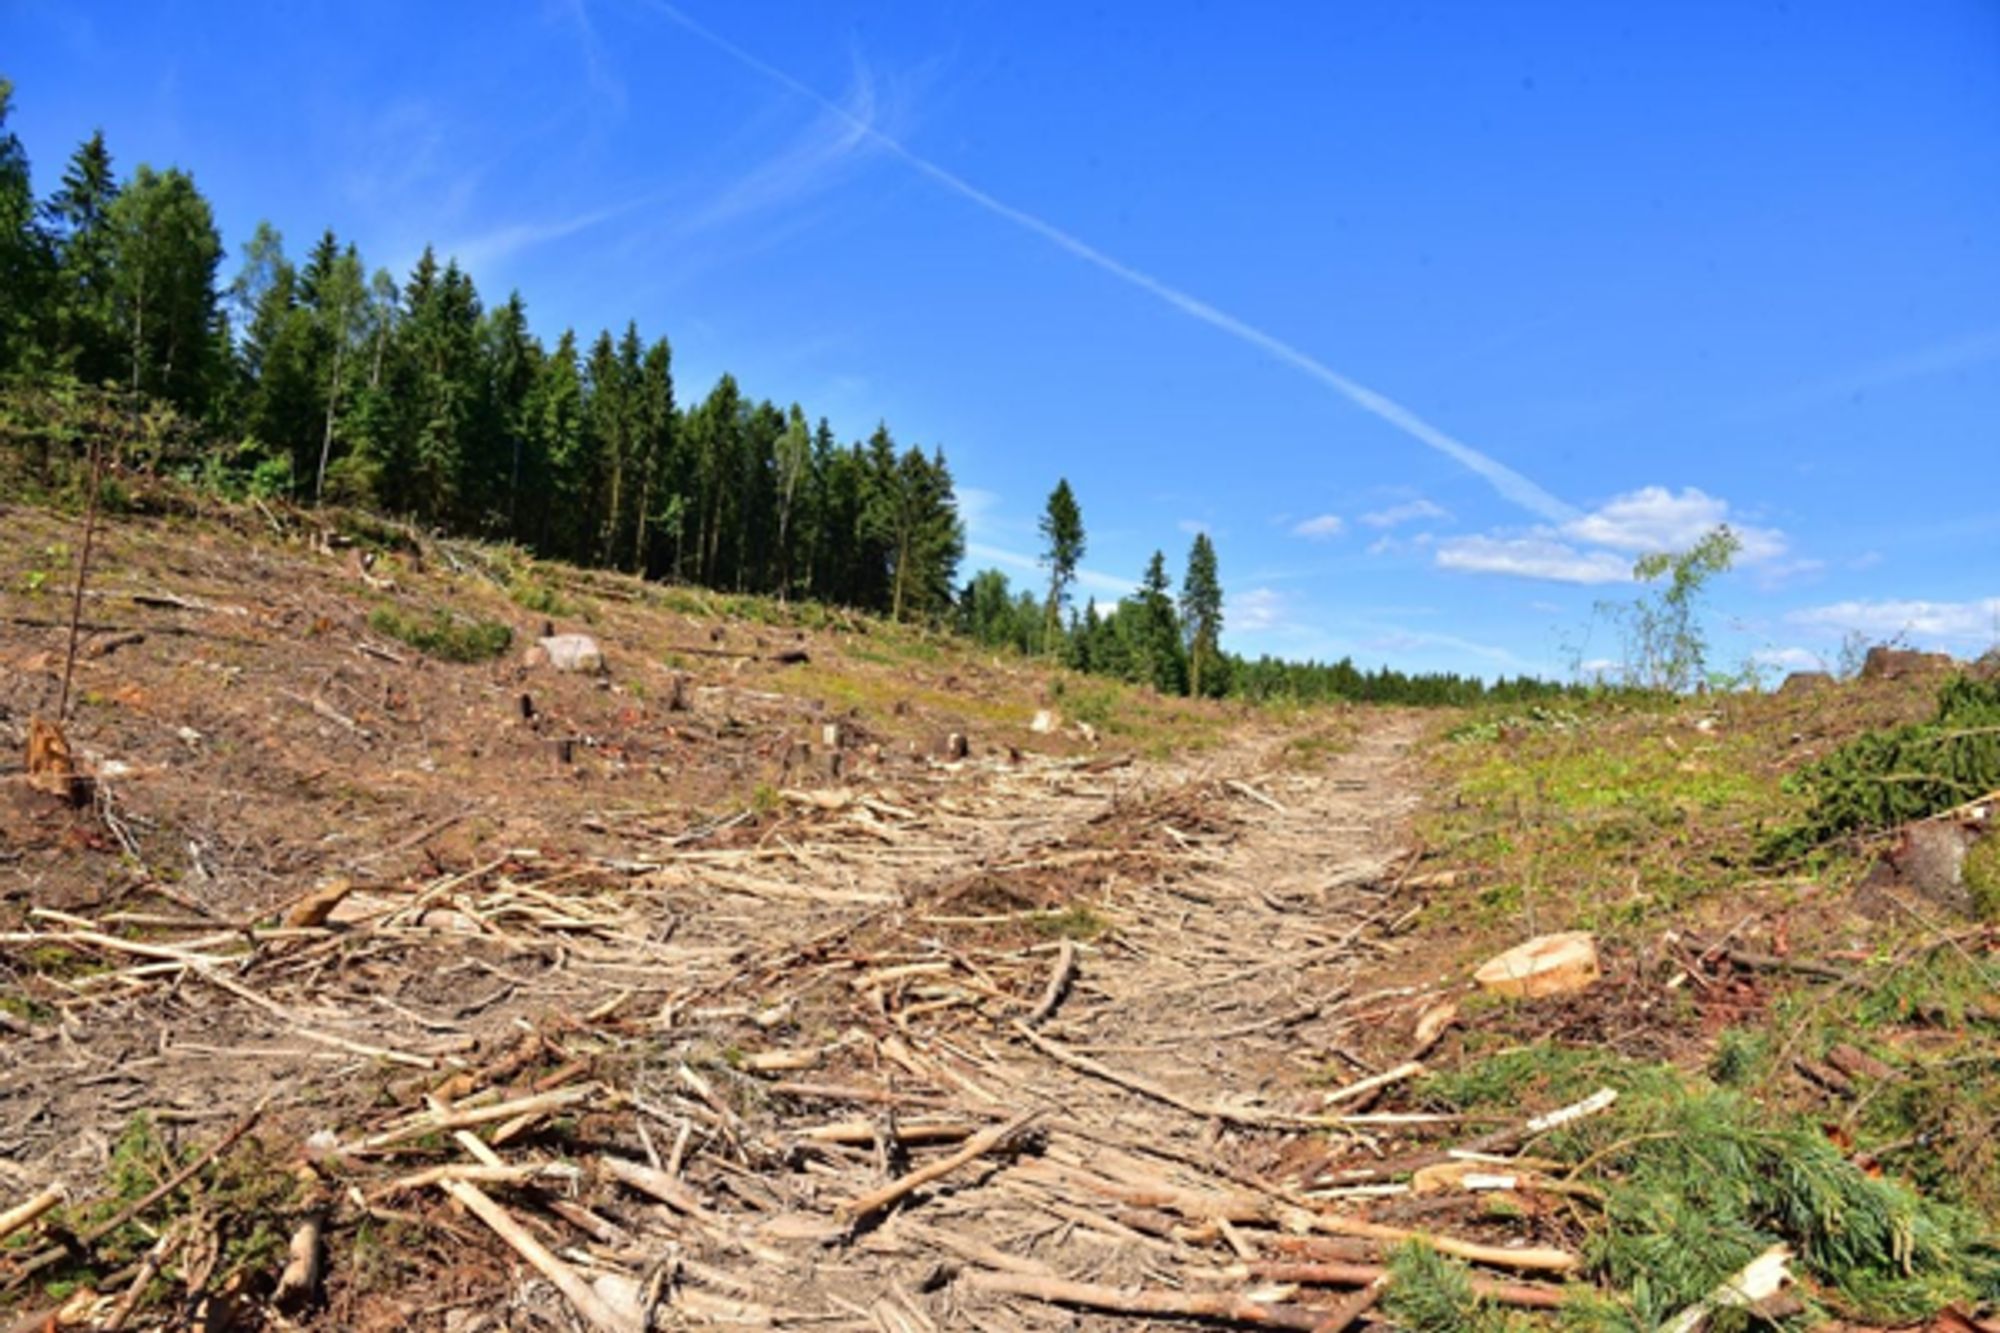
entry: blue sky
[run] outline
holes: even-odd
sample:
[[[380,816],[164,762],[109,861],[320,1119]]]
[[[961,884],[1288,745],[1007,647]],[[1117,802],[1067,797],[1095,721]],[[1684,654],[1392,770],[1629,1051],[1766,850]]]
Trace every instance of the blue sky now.
[[[854,437],[886,418],[901,441],[944,446],[962,486],[973,556],[1032,578],[1035,515],[1058,474],[1077,488],[1090,537],[1085,591],[1115,597],[1159,546],[1177,571],[1194,528],[1210,530],[1220,551],[1232,648],[1494,674],[1617,656],[1594,605],[1631,596],[1630,560],[1727,518],[1746,536],[1744,557],[1713,598],[1719,658],[1789,667],[1831,659],[1850,628],[1971,655],[2000,640],[2000,5],[1985,3],[1372,4],[712,3],[106,5],[0,0],[0,67],[17,83],[16,125],[46,191],[74,143],[101,125],[122,172],[142,161],[191,167],[234,250],[268,216],[298,253],[327,224],[400,275],[428,239],[463,258],[490,301],[518,286],[544,336],[636,320],[673,340],[684,401],[730,369],[756,394],[800,403]]]

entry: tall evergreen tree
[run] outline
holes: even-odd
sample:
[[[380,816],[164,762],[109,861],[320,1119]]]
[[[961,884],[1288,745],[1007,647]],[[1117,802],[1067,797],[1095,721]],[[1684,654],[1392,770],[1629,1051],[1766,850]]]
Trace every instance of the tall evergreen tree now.
[[[636,510],[637,524],[632,569],[641,574],[656,574],[665,564],[654,548],[663,529],[674,544],[676,555],[686,509],[685,497],[680,488],[679,435],[670,345],[663,336],[646,349],[640,367],[636,398],[642,454]]]
[[[1085,536],[1079,507],[1068,482],[1061,478],[1049,498],[1038,528],[1045,544],[1041,559],[1049,570],[1049,590],[1047,604],[1047,642],[1054,643],[1068,589],[1074,580],[1077,567],[1085,552]]]
[[[117,246],[111,225],[111,210],[118,194],[112,161],[100,130],[76,149],[44,211],[57,268],[52,299],[54,362],[90,385],[118,379],[124,363],[117,326],[114,270]]]
[[[37,224],[27,156],[17,137],[6,126],[12,95],[12,83],[0,77],[0,374],[24,365],[34,348],[36,321],[44,306],[48,266],[45,239]]]
[[[1206,687],[1210,692],[1218,682],[1215,671],[1220,655],[1219,639],[1223,624],[1223,596],[1213,544],[1205,532],[1198,532],[1193,540],[1181,593],[1181,611],[1188,664],[1189,694],[1201,698]]]
[[[1137,598],[1119,615],[1130,618],[1134,663],[1139,678],[1163,693],[1182,694],[1187,688],[1187,663],[1163,554],[1156,550],[1148,563]]]
[[[928,457],[912,446],[897,461],[878,498],[880,521],[889,546],[891,589],[889,612],[893,619],[902,619],[907,612],[926,616],[939,614],[949,605],[964,541],[949,472],[941,451]]]

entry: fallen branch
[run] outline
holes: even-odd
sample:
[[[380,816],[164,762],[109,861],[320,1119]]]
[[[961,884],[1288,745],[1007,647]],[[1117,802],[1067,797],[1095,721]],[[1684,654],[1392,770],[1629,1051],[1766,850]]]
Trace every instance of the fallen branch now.
[[[1234,1266],[1227,1271],[1229,1277],[1308,1286],[1372,1286],[1386,1283],[1390,1270],[1384,1265],[1341,1262],[1308,1263],[1271,1261]],[[1558,1309],[1566,1297],[1562,1287],[1508,1282],[1474,1275],[1471,1279],[1475,1295],[1494,1302],[1521,1308]],[[1348,1322],[1360,1314],[1358,1309]]]
[[[438,1181],[439,1188],[481,1220],[543,1276],[558,1288],[580,1316],[605,1333],[644,1333],[640,1321],[630,1313],[619,1311],[606,1304],[589,1283],[527,1232],[502,1207],[472,1183],[460,1180]]]
[[[978,1159],[1003,1148],[1013,1141],[1041,1112],[1030,1111],[975,1135],[958,1150],[946,1157],[917,1169],[875,1190],[839,1204],[836,1211],[850,1220],[860,1220],[890,1206],[923,1186],[943,1177]]]
[[[1052,1016],[1075,978],[1077,970],[1077,952],[1074,941],[1066,938],[1061,941],[1058,959],[1047,986],[1034,1010],[1022,1022],[1032,1029]]]
[[[0,1214],[0,1240],[31,1224],[67,1199],[67,1190],[58,1183],[49,1187],[22,1203]]]
[[[1029,1298],[1055,1304],[1132,1315],[1222,1320],[1311,1333],[1320,1326],[1322,1313],[1299,1306],[1261,1302],[1231,1293],[1200,1293],[1161,1289],[1129,1289],[1016,1273],[981,1272],[968,1275],[974,1289]]]

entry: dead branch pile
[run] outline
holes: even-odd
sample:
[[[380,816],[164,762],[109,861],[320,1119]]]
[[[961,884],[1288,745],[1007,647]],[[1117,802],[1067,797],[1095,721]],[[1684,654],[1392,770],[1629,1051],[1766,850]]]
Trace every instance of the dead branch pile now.
[[[1578,1262],[1555,1209],[1503,1229],[1381,1183],[1421,1136],[1447,1199],[1496,1186],[1534,1198],[1532,1163],[1510,1160],[1544,1124],[1487,1126],[1365,1109],[1376,1093],[1422,1067],[1373,1068],[1344,1051],[1343,1034],[1429,1005],[1424,988],[1352,995],[1345,978],[1367,954],[1392,951],[1402,908],[1383,888],[1390,862],[1366,854],[1381,819],[1340,788],[1259,776],[1177,775],[1038,760],[940,767],[895,789],[802,792],[752,840],[739,820],[670,838],[629,817],[630,853],[615,860],[563,859],[526,848],[428,881],[333,882],[259,922],[38,910],[0,949],[68,951],[93,966],[41,984],[74,1032],[113,1027],[180,1067],[215,1060],[270,1109],[301,1185],[282,1272],[247,1277],[238,1294],[294,1314],[343,1295],[343,1240],[368,1221],[422,1226],[447,1253],[512,1255],[525,1289],[600,1330],[720,1324],[898,1329],[1015,1328],[1060,1308],[1310,1329],[1347,1327],[1383,1289],[1387,1250],[1413,1238],[1481,1268],[1480,1290],[1503,1303],[1550,1307]],[[133,1326],[135,1291],[175,1270],[166,1230],[159,1255],[72,1298],[65,1318],[81,1326]],[[94,1243],[70,1233],[11,1250],[0,1271],[13,1290]],[[39,1190],[5,1217],[28,1229],[48,1210]],[[1300,1061],[1339,1071],[1330,1090],[1305,1087]],[[1361,1153],[1380,1169],[1335,1169]],[[283,1079],[244,1077],[267,1060]]]

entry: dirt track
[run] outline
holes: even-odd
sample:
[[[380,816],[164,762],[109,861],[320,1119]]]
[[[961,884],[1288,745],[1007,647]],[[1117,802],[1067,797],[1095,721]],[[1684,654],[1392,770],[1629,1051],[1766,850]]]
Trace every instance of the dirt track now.
[[[59,985],[61,1019],[9,1037],[0,1122],[10,1190],[98,1179],[121,1125],[143,1109],[192,1146],[264,1103],[257,1139],[279,1157],[310,1156],[333,1207],[326,1326],[369,1327],[497,1318],[503,1327],[566,1327],[568,1302],[429,1190],[397,1191],[391,1177],[474,1155],[549,1175],[543,1187],[486,1186],[626,1314],[666,1254],[686,1260],[652,1297],[684,1318],[789,1318],[894,1328],[1031,1325],[1068,1314],[939,1276],[1003,1266],[1094,1282],[1134,1282],[1157,1264],[1248,1241],[1185,1207],[1318,1158],[1309,1125],[1322,1100],[1307,1084],[1370,1073],[1344,1051],[1357,1027],[1409,1026],[1427,999],[1420,989],[1362,994],[1400,908],[1388,885],[1412,791],[1404,756],[1416,720],[1370,714],[1350,752],[1306,770],[1282,765],[1275,734],[1252,731],[1192,763],[986,756],[798,794],[767,815],[688,826],[622,800],[582,816],[591,852],[508,845],[445,873],[360,875],[326,926],[244,933],[200,922],[39,914],[8,938],[11,956],[55,948],[102,960]],[[857,1216],[842,1206],[991,1125],[1033,1118],[982,1157],[890,1206]],[[440,1141],[438,1113],[542,1092],[555,1101],[475,1143]],[[412,1207],[439,1220],[399,1263],[362,1262],[352,1238],[365,1217],[408,1219]],[[604,1161],[652,1157],[701,1201],[664,1209],[606,1178]],[[534,828],[534,791],[489,796],[480,817],[493,830]],[[1051,1016],[1029,1030],[1065,957],[1075,963]],[[1270,1221],[1269,1192],[1214,1213]],[[347,854],[418,857],[420,837]],[[98,932],[114,926],[148,942],[105,949]]]

